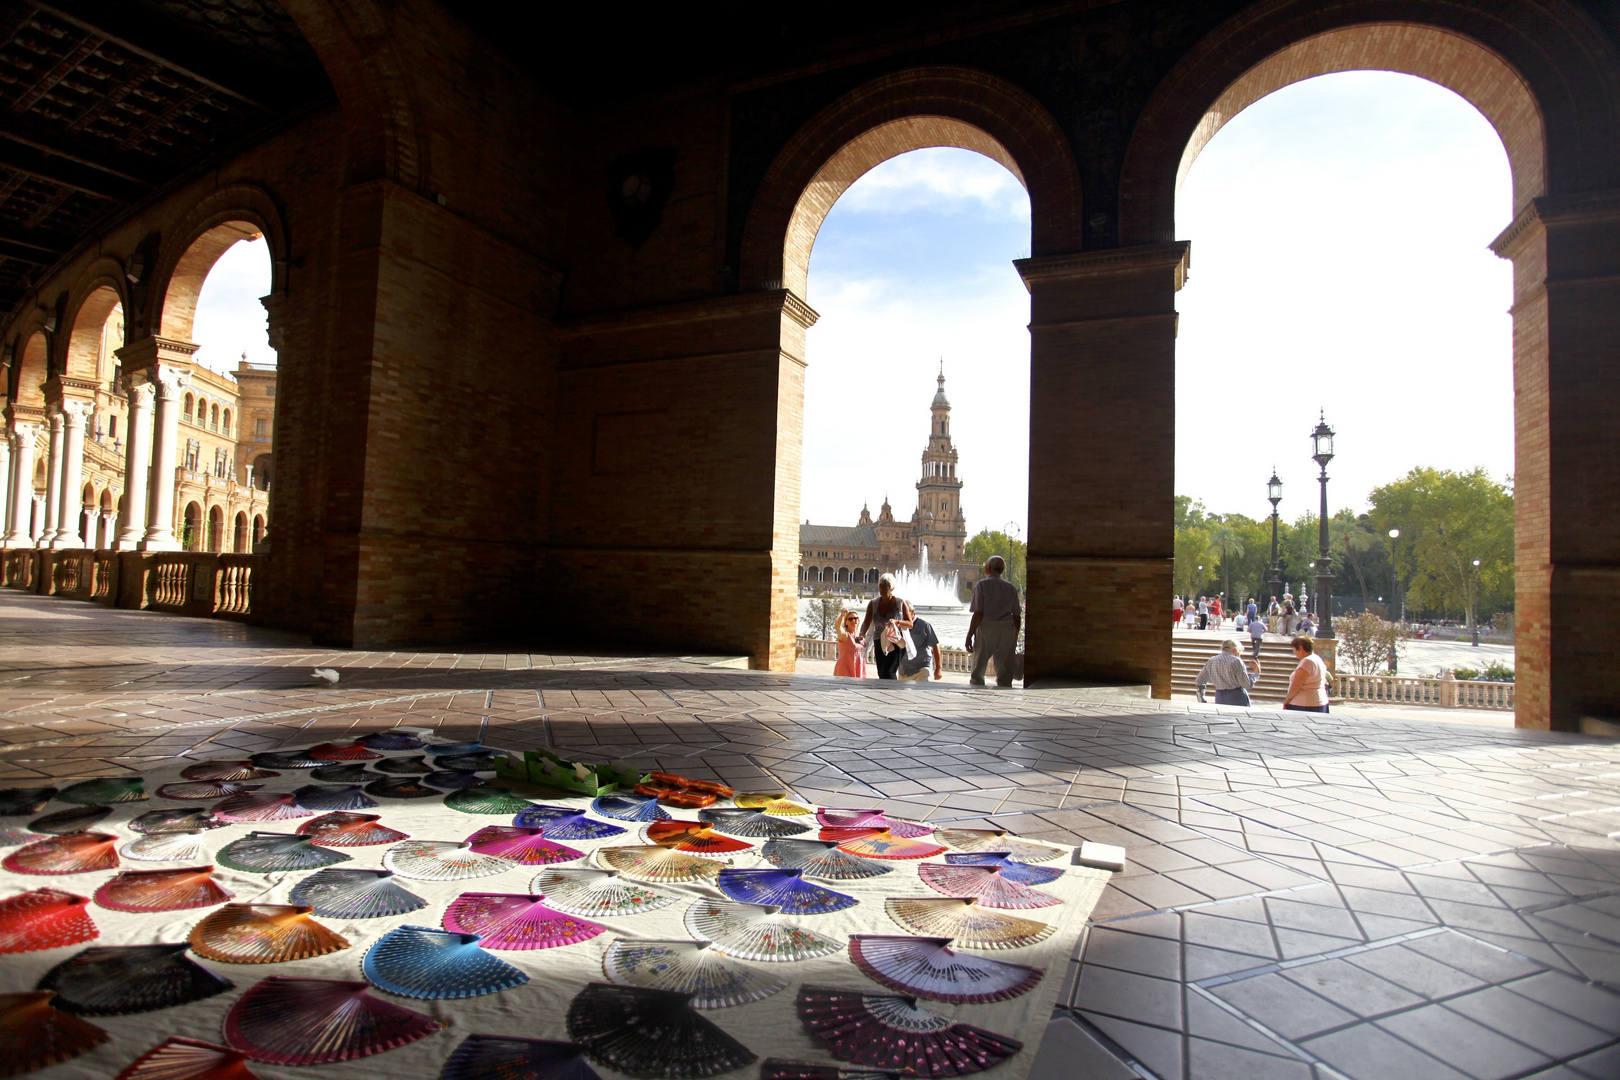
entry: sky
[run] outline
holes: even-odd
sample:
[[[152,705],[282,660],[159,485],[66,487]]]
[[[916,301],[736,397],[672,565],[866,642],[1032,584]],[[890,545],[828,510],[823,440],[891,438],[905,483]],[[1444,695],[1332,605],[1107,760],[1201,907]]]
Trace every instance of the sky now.
[[[193,333],[199,348],[195,356],[196,361],[216,371],[233,372],[246,350],[249,362],[274,365],[278,359],[267,338],[267,314],[259,300],[271,290],[271,262],[266,242],[262,239],[237,242],[220,257],[205,278],[198,300]]]

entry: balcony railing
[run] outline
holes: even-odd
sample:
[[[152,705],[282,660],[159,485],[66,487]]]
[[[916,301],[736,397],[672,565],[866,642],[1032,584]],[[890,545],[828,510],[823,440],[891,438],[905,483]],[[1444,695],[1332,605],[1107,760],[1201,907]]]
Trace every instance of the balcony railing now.
[[[201,617],[249,619],[254,615],[255,579],[269,561],[267,555],[190,552],[142,552],[78,549],[55,550],[0,549],[0,584],[14,589],[97,602],[121,608],[143,608]]]

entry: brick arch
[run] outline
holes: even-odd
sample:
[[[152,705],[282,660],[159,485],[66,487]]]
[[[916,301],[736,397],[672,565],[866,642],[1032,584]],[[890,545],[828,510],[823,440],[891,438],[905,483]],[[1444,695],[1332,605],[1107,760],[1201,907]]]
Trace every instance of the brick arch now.
[[[783,148],[767,172],[749,212],[743,236],[739,280],[743,291],[781,287],[804,296],[810,253],[818,228],[838,197],[863,174],[885,160],[916,149],[947,146],[976,151],[1006,166],[1029,190],[1032,214],[1032,250],[1035,256],[1076,251],[1081,247],[1081,185],[1072,152],[1064,133],[1044,108],[1024,91],[988,73],[962,68],[931,67],[908,70],[877,79],[843,96],[807,123]]]
[[[167,245],[152,284],[155,308],[148,323],[159,336],[185,341],[192,335],[197,301],[206,275],[228,248],[240,241],[265,237],[272,262],[271,295],[285,292],[289,240],[279,204],[269,191],[254,185],[241,184],[221,188],[197,204],[174,234],[175,242]]]
[[[43,408],[45,401],[43,385],[49,375],[49,348],[47,338],[43,330],[36,328],[26,336],[16,351],[8,394],[11,404]]]
[[[1616,63],[1599,28],[1566,0],[1533,0],[1496,11],[1465,8],[1440,0],[1350,0],[1327,7],[1311,0],[1272,0],[1246,10],[1208,35],[1160,82],[1136,123],[1121,171],[1120,236],[1123,244],[1162,243],[1175,239],[1174,202],[1177,188],[1200,150],[1222,126],[1245,107],[1280,88],[1317,75],[1352,70],[1393,70],[1427,79],[1458,93],[1490,120],[1507,150],[1513,174],[1514,214],[1539,195],[1610,188],[1620,176],[1620,94],[1609,75]]]
[[[78,280],[70,293],[64,323],[69,328],[62,363],[63,373],[71,378],[94,379],[98,377],[97,367],[102,331],[115,306],[129,312],[128,282],[122,263],[112,257],[104,256],[97,259]]]

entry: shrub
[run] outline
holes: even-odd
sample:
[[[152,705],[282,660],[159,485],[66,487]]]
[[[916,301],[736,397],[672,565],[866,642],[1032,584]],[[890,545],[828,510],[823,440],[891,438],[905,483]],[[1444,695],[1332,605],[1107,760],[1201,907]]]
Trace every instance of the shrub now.
[[[1343,616],[1334,620],[1334,628],[1338,641],[1337,652],[1341,662],[1348,662],[1353,672],[1359,675],[1369,675],[1386,668],[1392,652],[1398,657],[1401,639],[1399,626],[1381,619],[1377,614],[1366,612],[1357,615]]]

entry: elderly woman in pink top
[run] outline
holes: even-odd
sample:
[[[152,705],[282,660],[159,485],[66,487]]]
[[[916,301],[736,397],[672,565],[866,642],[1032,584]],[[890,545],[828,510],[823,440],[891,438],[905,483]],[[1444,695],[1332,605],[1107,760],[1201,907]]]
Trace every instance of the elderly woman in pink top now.
[[[864,654],[864,641],[855,634],[859,621],[859,614],[855,611],[845,611],[839,617],[836,633],[838,654],[833,674],[839,676],[862,678],[866,677],[866,666]]]
[[[1284,706],[1284,710],[1329,713],[1328,671],[1322,659],[1314,654],[1314,641],[1307,637],[1295,637],[1292,642],[1293,652],[1300,662],[1292,674]]]

